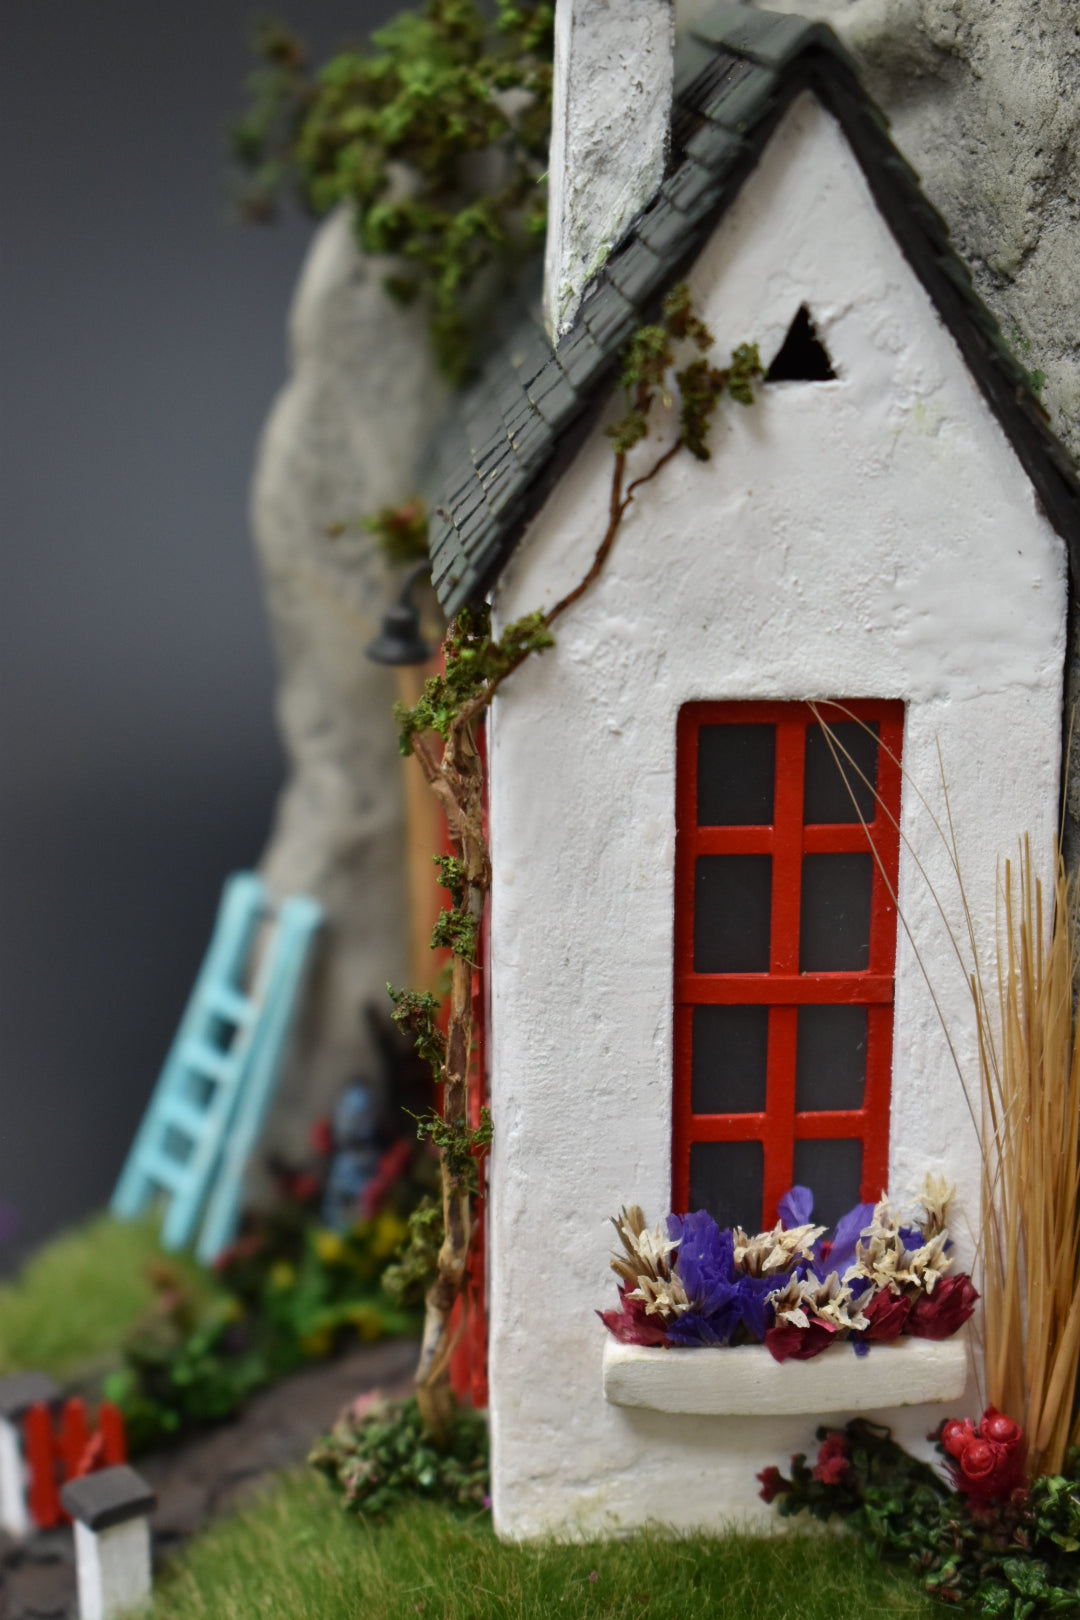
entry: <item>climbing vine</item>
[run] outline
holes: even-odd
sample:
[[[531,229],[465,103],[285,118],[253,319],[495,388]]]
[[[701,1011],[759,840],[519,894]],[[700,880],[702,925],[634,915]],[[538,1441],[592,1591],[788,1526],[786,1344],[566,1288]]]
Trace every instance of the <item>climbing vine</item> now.
[[[514,264],[541,243],[546,223],[545,176],[551,113],[553,5],[544,0],[496,0],[494,17],[474,0],[428,0],[372,35],[372,50],[345,50],[315,73],[299,39],[278,23],[263,25],[255,38],[259,65],[249,80],[249,107],[232,132],[232,153],[244,176],[241,209],[253,221],[273,218],[283,191],[292,191],[309,210],[321,215],[343,201],[352,208],[358,242],[366,252],[397,256],[400,268],[387,281],[388,291],[405,303],[421,297],[427,306],[431,338],[440,367],[455,381],[467,373],[472,346],[470,299],[485,271]]]
[[[436,998],[414,991],[391,991],[397,1023],[409,1032],[443,1090],[443,1114],[420,1121],[420,1129],[440,1150],[443,1232],[425,1298],[425,1324],[416,1390],[427,1433],[439,1438],[449,1433],[451,1402],[448,1379],[450,1314],[463,1285],[472,1233],[477,1156],[487,1150],[492,1128],[485,1112],[478,1130],[469,1126],[469,1076],[476,945],[491,878],[490,858],[483,827],[484,775],[475,728],[503,682],[530,657],[554,645],[553,623],[585,592],[601,571],[637,492],[684,449],[701,461],[709,458],[707,440],[714,413],[725,396],[745,406],[753,403],[753,380],[762,374],[756,346],[742,344],[723,369],[708,363],[713,336],[693,311],[687,287],[679,284],[667,296],[658,322],[640,327],[625,349],[620,375],[627,409],[607,430],[615,453],[607,525],[585,578],[547,612],[537,611],[516,620],[493,639],[487,606],[463,609],[450,624],[443,644],[444,672],[429,679],[417,704],[395,707],[401,752],[414,755],[446,815],[452,854],[435,860],[451,902],[437,921],[432,943],[451,950],[451,981],[446,1033],[438,1027]],[[657,402],[673,404],[672,384],[679,397],[679,430],[668,447],[628,483],[629,460],[646,439]],[[432,1214],[427,1210],[403,1265],[414,1283],[419,1257],[432,1251]],[[688,349],[692,357],[680,370],[676,360]]]

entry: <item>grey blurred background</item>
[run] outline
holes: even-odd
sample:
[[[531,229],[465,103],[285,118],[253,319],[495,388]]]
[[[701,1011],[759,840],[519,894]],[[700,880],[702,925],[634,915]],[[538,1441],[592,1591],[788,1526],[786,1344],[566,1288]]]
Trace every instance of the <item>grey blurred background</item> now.
[[[273,723],[273,669],[247,524],[247,486],[259,428],[285,371],[284,316],[312,226],[294,211],[269,228],[240,225],[230,205],[225,131],[242,104],[253,10],[249,0],[96,0],[3,0],[0,54],[0,1271],[9,1270],[32,1244],[106,1200],[203,954],[223,876],[258,859],[284,766]],[[393,0],[287,0],[267,8],[305,36],[317,61],[403,8]]]

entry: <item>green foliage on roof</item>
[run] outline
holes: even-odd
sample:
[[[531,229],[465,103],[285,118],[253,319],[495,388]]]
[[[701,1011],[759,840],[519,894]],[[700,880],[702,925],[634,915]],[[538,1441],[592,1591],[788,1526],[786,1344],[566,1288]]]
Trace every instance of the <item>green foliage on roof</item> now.
[[[306,207],[321,215],[343,201],[352,206],[359,243],[367,252],[400,256],[402,267],[387,283],[401,301],[425,300],[432,340],[441,368],[456,381],[468,372],[472,348],[470,301],[486,271],[518,261],[541,242],[546,224],[545,175],[550,124],[553,5],[544,0],[497,0],[494,19],[473,0],[427,0],[422,9],[405,12],[373,36],[370,50],[346,50],[315,72],[300,41],[278,23],[262,25],[255,41],[260,64],[249,80],[249,107],[232,132],[233,156],[246,177],[241,206],[248,219],[271,219],[284,192],[293,191]]]

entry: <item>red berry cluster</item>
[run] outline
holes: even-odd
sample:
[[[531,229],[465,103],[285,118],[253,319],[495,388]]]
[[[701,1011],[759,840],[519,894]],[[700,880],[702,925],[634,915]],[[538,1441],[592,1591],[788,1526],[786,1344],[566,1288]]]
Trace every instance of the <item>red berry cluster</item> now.
[[[977,1425],[973,1425],[969,1419],[946,1421],[941,1433],[941,1443],[949,1459],[948,1465],[957,1489],[976,1502],[987,1502],[1006,1498],[1024,1484],[1025,1437],[1022,1427],[990,1405]]]

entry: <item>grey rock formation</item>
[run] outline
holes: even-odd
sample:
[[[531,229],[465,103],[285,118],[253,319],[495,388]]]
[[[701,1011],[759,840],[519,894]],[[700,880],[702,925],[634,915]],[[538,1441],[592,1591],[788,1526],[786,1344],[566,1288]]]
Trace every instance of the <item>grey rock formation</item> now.
[[[763,0],[763,7],[826,20],[853,52],[871,92],[889,117],[895,141],[921,176],[925,191],[949,224],[954,241],[973,273],[975,284],[1024,366],[1046,378],[1041,393],[1055,430],[1075,458],[1080,461],[1080,8],[1075,0]],[[1066,851],[1073,867],[1080,861],[1080,738],[1073,738],[1067,798]],[[1080,715],[1080,619],[1073,592],[1066,704]]]
[[[307,892],[323,903],[327,920],[309,995],[264,1141],[263,1152],[303,1153],[311,1119],[330,1110],[342,1084],[370,1056],[363,1003],[386,1004],[386,981],[405,982],[408,937],[404,853],[402,767],[390,710],[396,695],[395,675],[367,660],[364,652],[397,585],[359,519],[414,492],[417,457],[448,395],[429,354],[423,310],[398,307],[382,289],[387,264],[358,253],[345,211],[333,215],[317,233],[300,277],[290,318],[292,371],[263,432],[254,478],[251,512],[279,669],[278,714],[290,769],[261,869],[273,893]]]

